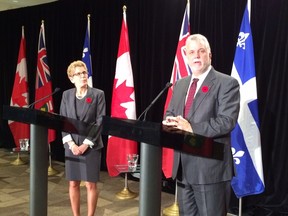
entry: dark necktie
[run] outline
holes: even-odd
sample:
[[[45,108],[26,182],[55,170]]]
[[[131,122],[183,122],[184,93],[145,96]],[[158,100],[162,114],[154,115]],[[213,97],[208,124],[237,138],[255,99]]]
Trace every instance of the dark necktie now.
[[[192,108],[194,96],[197,88],[197,83],[199,80],[198,78],[194,78],[190,88],[189,91],[184,110],[184,118],[186,118],[187,117],[190,110]]]

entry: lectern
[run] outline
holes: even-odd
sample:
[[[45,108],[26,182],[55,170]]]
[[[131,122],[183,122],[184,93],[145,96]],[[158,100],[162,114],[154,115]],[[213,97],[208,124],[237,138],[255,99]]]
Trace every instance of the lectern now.
[[[141,143],[140,156],[140,171],[141,175],[140,182],[140,193],[139,216],[157,216],[161,215],[161,191],[162,169],[162,147],[166,147],[192,154],[196,156],[211,158],[222,160],[223,158],[223,154],[224,144],[214,142],[212,138],[205,137],[195,134],[183,131],[176,130],[172,130],[167,127],[162,127],[162,123],[156,123],[144,121],[115,118],[104,116],[102,134],[115,136],[140,142]]]
[[[30,135],[31,133],[30,160],[30,216],[43,216],[47,215],[47,199],[48,183],[47,185],[48,171],[48,145],[47,141],[48,135],[48,129],[54,129],[60,131],[62,131],[84,135],[87,135],[90,130],[94,130],[95,132],[100,129],[93,125],[89,124],[73,119],[69,118],[56,114],[33,109],[16,107],[7,106],[3,106],[3,119],[16,121],[24,123],[31,124],[31,128]]]

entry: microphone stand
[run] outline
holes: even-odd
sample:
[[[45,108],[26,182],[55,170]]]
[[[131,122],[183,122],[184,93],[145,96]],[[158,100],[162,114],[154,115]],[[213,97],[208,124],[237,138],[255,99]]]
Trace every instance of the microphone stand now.
[[[168,83],[170,82],[166,83],[165,87],[164,88],[156,97],[150,104],[140,115],[137,120],[140,120],[143,115],[144,115],[143,120],[144,122],[146,119],[146,117],[147,113],[150,109],[164,92],[170,87],[172,86],[172,83]]]
[[[62,89],[58,88],[55,88],[55,89],[52,93],[47,95],[44,97],[39,99],[28,105],[28,108],[33,108],[35,104],[53,95]]]

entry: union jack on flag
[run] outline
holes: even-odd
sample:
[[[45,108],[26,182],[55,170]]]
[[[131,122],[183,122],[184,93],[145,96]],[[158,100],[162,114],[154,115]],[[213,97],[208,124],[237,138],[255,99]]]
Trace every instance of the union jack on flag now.
[[[39,109],[43,111],[50,112],[54,112],[53,107],[53,100],[52,96],[47,97],[47,96],[52,94],[52,86],[50,70],[48,64],[48,60],[46,51],[45,40],[44,22],[42,22],[40,30],[38,45],[37,71],[36,74],[35,96],[35,101],[39,101],[34,105],[35,109]],[[56,135],[54,130],[49,130],[48,137],[48,141],[49,143],[55,140],[56,139]]]
[[[189,67],[186,62],[185,51],[184,52],[186,41],[186,39],[189,37],[190,33],[189,14],[190,16],[190,5],[188,0],[186,7],[183,18],[177,47],[176,54],[173,66],[170,82],[174,85],[177,80],[182,78],[191,74],[191,69],[190,71]],[[167,148],[163,148],[162,155],[163,153],[162,162],[162,169],[164,174],[166,178],[168,178],[172,176],[172,171],[173,163],[174,151],[171,149]],[[170,101],[172,97],[173,89],[173,85],[172,87],[168,89],[168,91],[164,109],[164,113],[165,113],[169,105]]]

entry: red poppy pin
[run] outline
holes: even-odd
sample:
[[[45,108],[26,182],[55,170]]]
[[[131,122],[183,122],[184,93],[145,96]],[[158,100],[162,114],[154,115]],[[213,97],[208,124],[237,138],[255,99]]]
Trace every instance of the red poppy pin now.
[[[207,93],[209,89],[208,86],[204,86],[203,85],[202,90],[203,93]]]
[[[87,96],[86,101],[89,105],[92,101],[92,98],[88,97]]]

